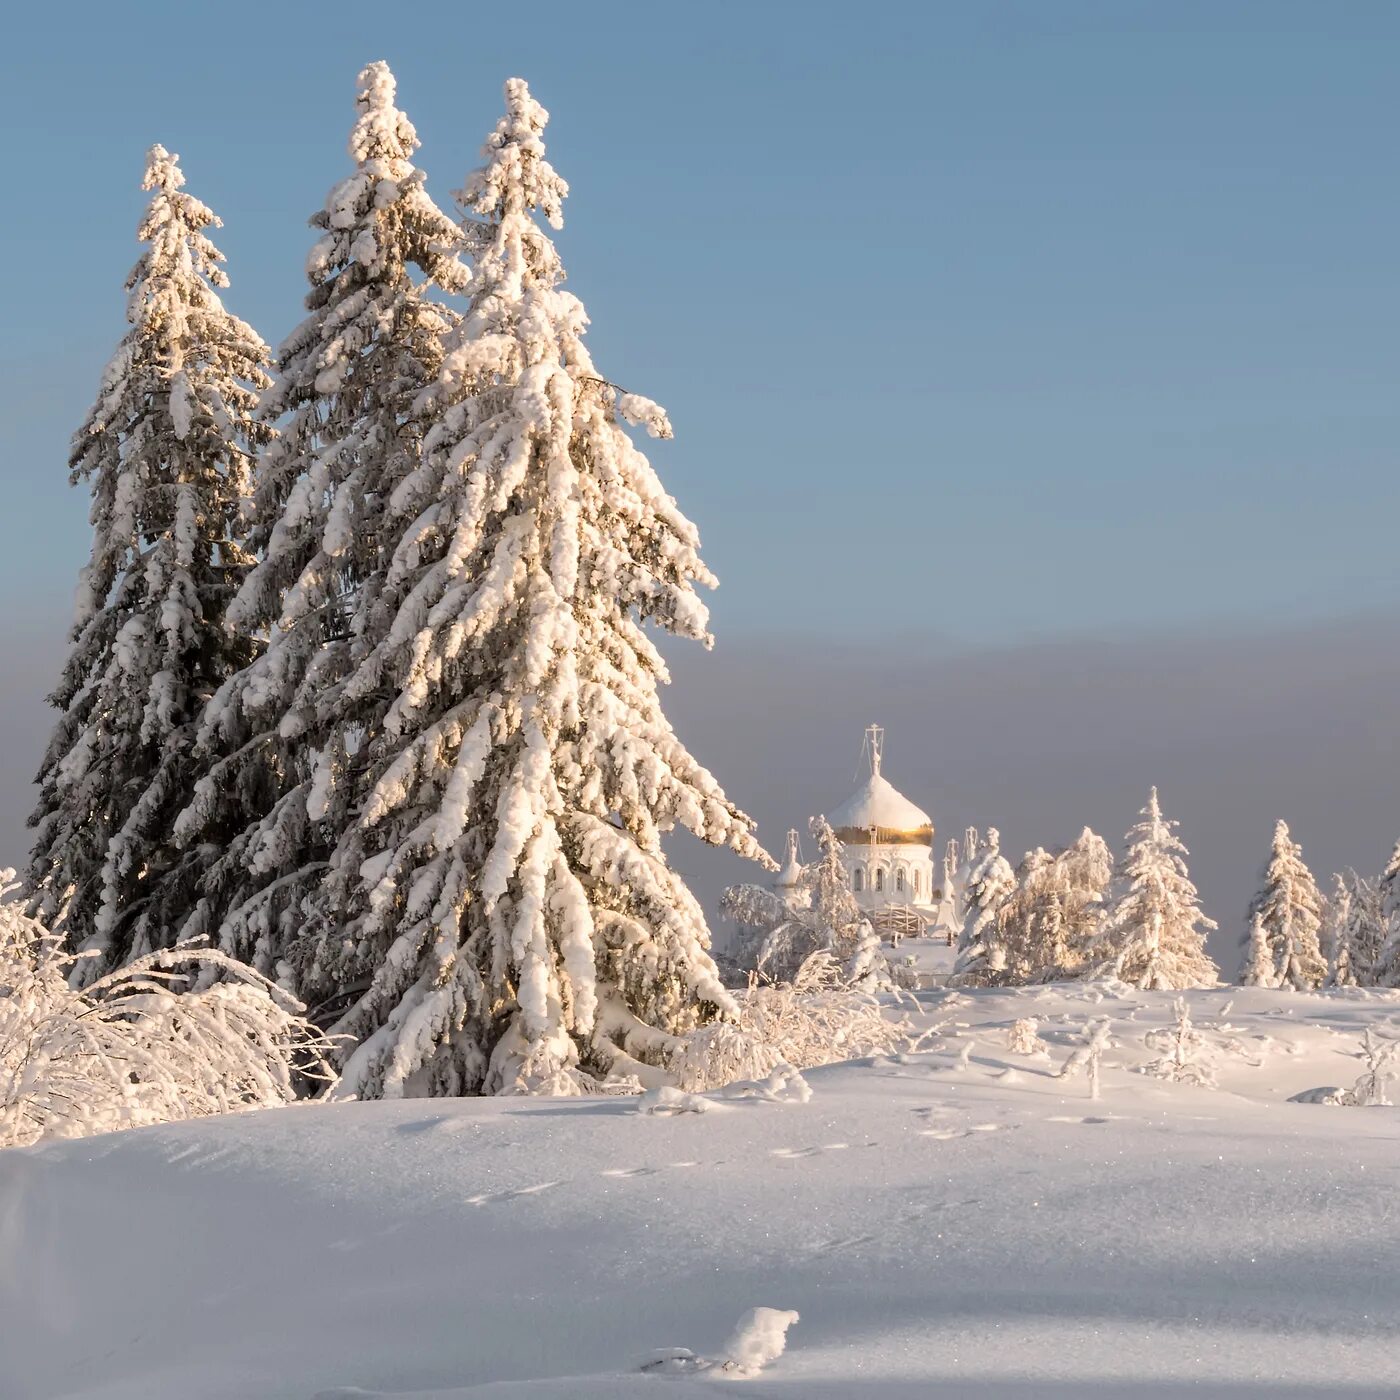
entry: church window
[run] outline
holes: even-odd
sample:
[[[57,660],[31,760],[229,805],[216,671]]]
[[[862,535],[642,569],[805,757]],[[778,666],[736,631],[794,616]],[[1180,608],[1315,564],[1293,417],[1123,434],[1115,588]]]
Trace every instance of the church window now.
[[[863,868],[858,867],[853,871],[852,884],[854,891],[859,892],[863,891],[865,880]]]
[[[896,871],[895,878],[895,889],[900,893],[904,892],[905,886],[905,871],[901,868]]]
[[[877,892],[883,892],[885,888],[885,873],[882,868],[875,871],[874,880],[874,887]]]

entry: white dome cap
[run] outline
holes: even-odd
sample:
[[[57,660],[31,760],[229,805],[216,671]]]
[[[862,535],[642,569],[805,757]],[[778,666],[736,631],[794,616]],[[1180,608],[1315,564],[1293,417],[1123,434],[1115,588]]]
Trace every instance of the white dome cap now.
[[[880,728],[872,725],[869,732],[872,773],[853,795],[828,814],[828,819],[840,840],[847,844],[932,844],[934,833],[932,817],[900,793],[881,775]]]

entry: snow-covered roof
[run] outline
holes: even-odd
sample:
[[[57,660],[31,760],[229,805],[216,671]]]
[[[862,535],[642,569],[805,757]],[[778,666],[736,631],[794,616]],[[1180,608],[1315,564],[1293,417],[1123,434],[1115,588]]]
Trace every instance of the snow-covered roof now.
[[[932,818],[911,801],[898,792],[889,781],[874,771],[853,795],[828,814],[828,821],[838,832],[875,829],[883,831],[912,834],[932,827]]]

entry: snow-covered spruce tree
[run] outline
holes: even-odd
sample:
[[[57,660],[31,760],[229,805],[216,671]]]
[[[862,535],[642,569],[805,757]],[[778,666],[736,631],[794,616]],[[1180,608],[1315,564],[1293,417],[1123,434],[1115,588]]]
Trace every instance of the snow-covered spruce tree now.
[[[1380,898],[1377,885],[1350,868],[1334,875],[1334,892],[1328,903],[1325,952],[1328,965],[1327,985],[1335,987],[1375,985],[1377,963],[1382,945],[1382,924]]]
[[[999,984],[1006,970],[1006,954],[996,914],[1015,887],[1016,878],[1011,866],[1000,851],[998,829],[990,827],[981,841],[968,840],[967,847],[976,853],[965,869],[963,902],[965,915],[951,984],[957,986],[985,986]]]
[[[1248,937],[1240,975],[1241,985],[1271,988],[1278,986],[1278,975],[1270,948],[1269,937],[1262,918],[1257,912],[1250,917]]]
[[[1286,822],[1277,821],[1270,856],[1263,874],[1263,885],[1249,907],[1249,933],[1244,946],[1248,956],[1256,915],[1267,939],[1275,986],[1307,991],[1321,986],[1328,971],[1320,949],[1319,935],[1325,911],[1323,898],[1308,867],[1302,860],[1301,847],[1292,841]]]
[[[1380,945],[1373,965],[1372,984],[1390,988],[1400,987],[1400,842],[1397,843],[1378,882]]]
[[[229,609],[229,621],[248,635],[267,636],[266,649],[217,693],[201,729],[207,769],[177,831],[185,842],[203,841],[219,814],[235,807],[244,819],[209,880],[205,902],[188,931],[216,933],[225,949],[267,974],[288,972],[289,944],[304,928],[303,902],[317,886],[355,798],[355,752],[376,712],[362,696],[359,712],[342,713],[336,727],[325,723],[344,677],[373,640],[366,629],[385,625],[376,608],[392,528],[384,519],[393,493],[419,462],[423,428],[409,410],[442,365],[444,336],[457,319],[437,294],[460,292],[469,282],[459,228],[426,194],[423,175],[410,160],[418,145],[415,128],[395,104],[395,82],[387,65],[377,61],[359,73],[349,152],[355,170],[334,186],[310,224],[323,232],[308,260],[307,317],[279,349],[275,382],[261,407],[264,420],[287,422],[260,464],[250,540],[261,557]]]
[[[1004,959],[1001,981],[1009,985],[1023,984],[1036,976],[1044,966],[1048,948],[1060,937],[1063,920],[1062,892],[1055,857],[1038,846],[1023,856],[1015,871],[1015,885],[996,912],[996,923]]]
[[[1217,984],[1218,969],[1205,950],[1206,936],[1216,925],[1203,914],[1184,859],[1188,852],[1172,828],[1177,824],[1163,818],[1155,786],[1139,823],[1127,832],[1125,853],[1117,873],[1117,891],[1091,953],[1098,976],[1112,976],[1144,990],[1174,990]]]
[[[1112,876],[1112,859],[1105,842],[1087,827],[1070,847],[1052,856],[1040,847],[1026,854],[1016,872],[1017,887],[1001,907],[997,917],[1007,960],[1003,981],[1013,984],[1075,976],[1084,967],[1088,949],[1103,919],[1105,898]]]
[[[1045,942],[1040,976],[1046,979],[1058,979],[1083,975],[1088,968],[1090,951],[1104,920],[1113,878],[1113,858],[1106,842],[1086,825],[1077,839],[1056,858],[1056,887],[1059,893],[1059,919]]]
[[[143,188],[154,192],[137,235],[147,246],[126,280],[128,332],[103,374],[98,398],[72,443],[71,480],[91,483],[94,544],[80,587],[70,657],[51,700],[62,714],[40,771],[41,801],[30,823],[38,829],[28,875],[31,911],[74,947],[94,953],[77,964],[80,981],[174,942],[217,846],[174,847],[170,827],[197,780],[191,754],[194,727],[208,697],[253,655],[251,644],[227,633],[224,614],[251,561],[238,541],[241,502],[248,492],[249,454],[272,434],[253,417],[259,391],[267,385],[268,349],[252,329],[225,309],[216,290],[228,286],[221,255],[206,233],[221,222],[204,204],[185,192],[177,158],[157,144],[148,154]],[[213,822],[212,839],[227,835]]]
[[[471,303],[436,384],[420,404],[429,426],[420,465],[390,495],[378,530],[388,563],[381,587],[359,600],[349,630],[365,644],[358,667],[335,697],[337,721],[366,732],[367,795],[333,854],[324,935],[307,949],[298,984],[324,993],[370,982],[334,1029],[350,1037],[343,1091],[366,1097],[585,1088],[612,1073],[656,1080],[684,1033],[735,1006],[714,969],[703,911],[662,854],[661,835],[676,825],[769,865],[744,817],[674,735],[657,695],[667,672],[644,624],[708,643],[707,614],[694,585],[714,583],[698,554],[698,538],[618,419],[671,435],[662,409],[606,383],[584,349],[584,307],[561,287],[563,267],[535,212],[557,227],[566,186],[543,158],[544,111],[519,79],[506,84],[507,111],[461,195],[476,260]]]
[[[1175,1082],[1183,1082],[1209,1088],[1216,1087],[1216,1048],[1206,1036],[1195,1028],[1191,1020],[1188,1002],[1184,997],[1178,997],[1174,1004],[1175,1023],[1148,1032],[1144,1038],[1147,1049],[1158,1051],[1158,1058],[1139,1067],[1139,1072]]]

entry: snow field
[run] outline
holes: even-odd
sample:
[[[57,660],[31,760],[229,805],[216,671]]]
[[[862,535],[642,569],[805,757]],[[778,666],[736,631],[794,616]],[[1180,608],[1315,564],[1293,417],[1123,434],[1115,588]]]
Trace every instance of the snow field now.
[[[923,997],[919,1020],[945,1027],[935,1050],[806,1071],[812,1098],[779,1102],[708,1095],[706,1113],[642,1113],[635,1098],[404,1101],[271,1110],[0,1154],[0,1392],[19,1400],[310,1400],[314,1396],[688,1396],[730,1382],[773,1397],[1128,1397],[1382,1396],[1400,1384],[1400,1355],[1391,1324],[1400,1300],[1400,1232],[1388,1215],[1400,1178],[1398,1111],[1290,1104],[1294,1092],[1356,1079],[1362,1029],[1400,1024],[1400,995],[1353,991],[1321,995],[1234,988],[1188,994],[1196,1027],[1237,1046],[1220,1059],[1218,1091],[1132,1072],[1155,1056],[1142,1037],[1173,1022],[1172,995],[1063,986]],[[641,1371],[664,1348],[721,1359],[738,1320],[754,1306],[799,1312],[784,1353],[753,1379]],[[1099,1097],[1053,1074],[1098,1017],[1112,1020]],[[1013,1021],[1034,1017],[1047,1052],[1016,1056],[1004,1047]]]

